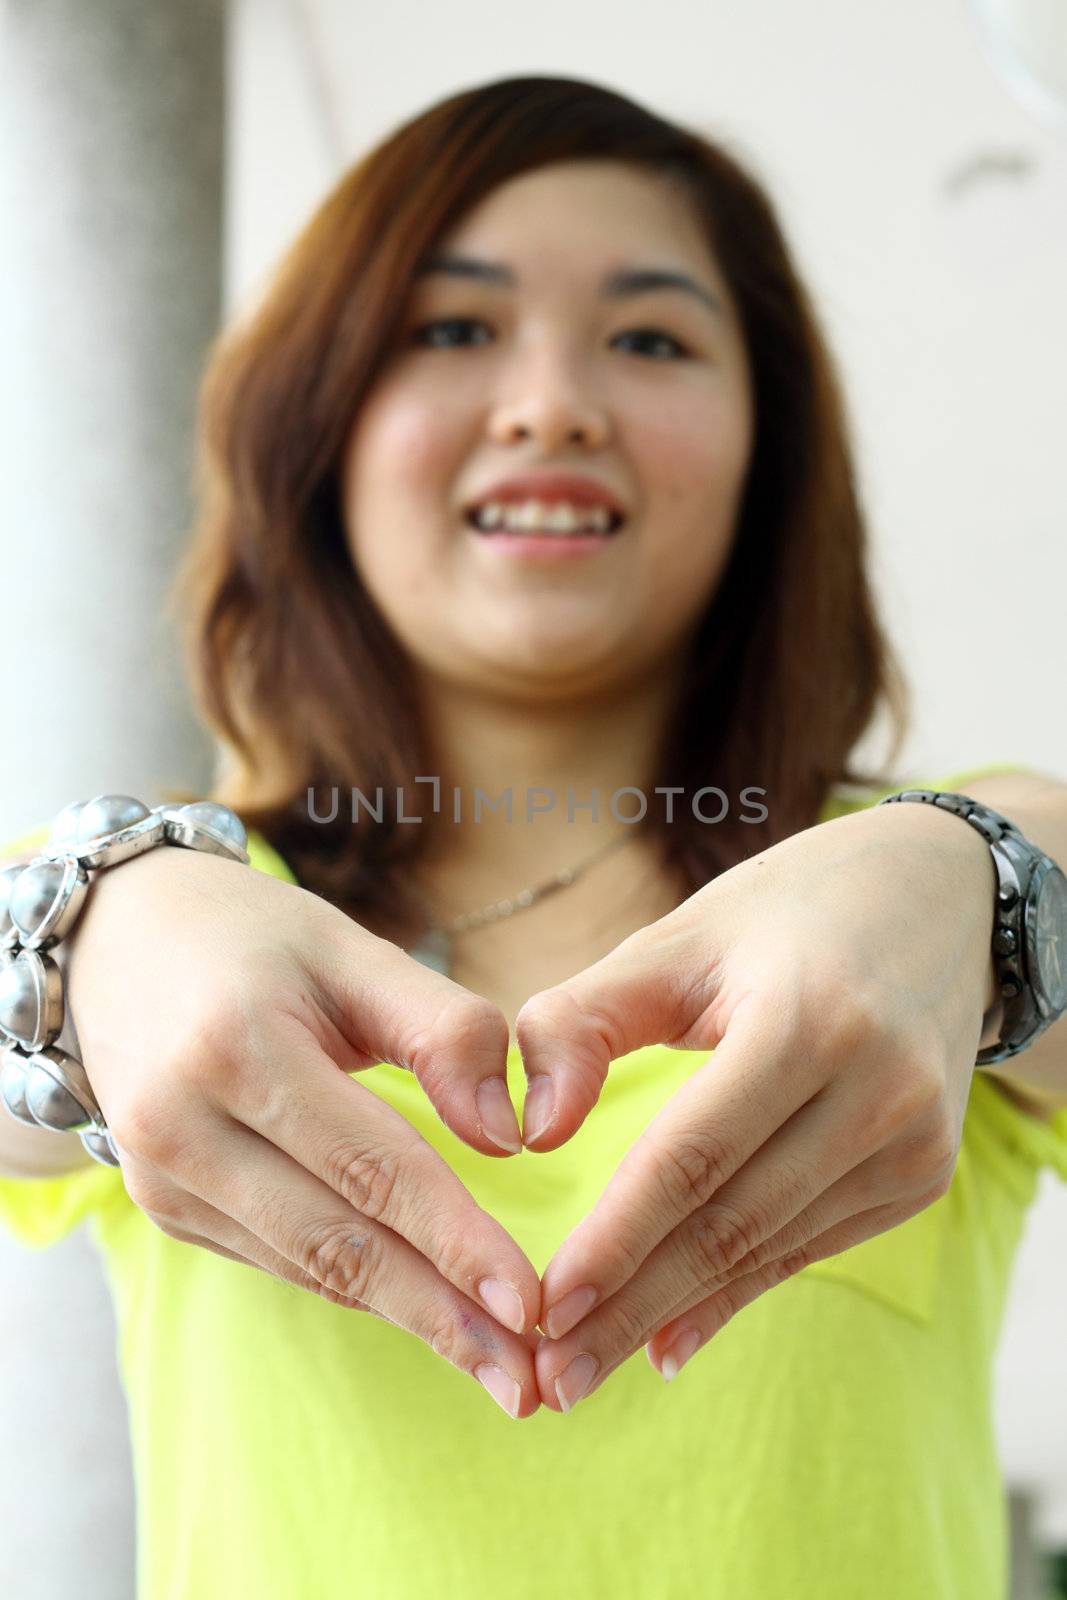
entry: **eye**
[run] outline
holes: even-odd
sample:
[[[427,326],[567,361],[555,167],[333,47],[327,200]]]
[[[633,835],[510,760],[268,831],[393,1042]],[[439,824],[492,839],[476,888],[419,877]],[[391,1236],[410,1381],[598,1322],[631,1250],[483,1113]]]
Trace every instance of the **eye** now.
[[[672,346],[677,353],[683,356],[688,353],[678,340],[671,335],[654,328],[628,330],[616,337],[621,338],[632,338],[642,340],[651,340],[664,342]]]
[[[485,324],[469,318],[454,317],[431,322],[422,325],[415,330],[412,336],[413,342],[421,344],[429,344],[433,347],[440,347],[441,341],[427,337],[438,330],[477,327],[485,328]]]
[[[428,345],[432,348],[452,348],[452,339],[440,339],[436,336],[440,330],[459,330],[475,328],[486,329],[487,325],[477,319],[461,317],[451,317],[423,324],[414,330],[411,338],[414,343]],[[674,336],[653,328],[627,330],[617,335],[616,339],[631,339],[656,341],[672,346],[678,356],[685,356],[689,353]],[[468,342],[462,338],[461,343]]]

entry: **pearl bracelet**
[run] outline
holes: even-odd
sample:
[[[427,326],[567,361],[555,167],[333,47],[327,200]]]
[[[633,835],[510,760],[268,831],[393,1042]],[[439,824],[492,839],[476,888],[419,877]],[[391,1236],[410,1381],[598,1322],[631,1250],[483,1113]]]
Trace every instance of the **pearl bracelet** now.
[[[128,795],[104,795],[65,807],[53,821],[45,846],[31,861],[0,868],[0,1099],[9,1113],[24,1124],[78,1134],[86,1151],[104,1165],[119,1166],[118,1152],[81,1061],[55,1044],[63,1030],[66,1014],[62,970],[48,952],[71,933],[81,915],[92,880],[88,873],[109,868],[167,842],[248,863],[247,834],[238,816],[226,806],[208,801],[150,808]]]

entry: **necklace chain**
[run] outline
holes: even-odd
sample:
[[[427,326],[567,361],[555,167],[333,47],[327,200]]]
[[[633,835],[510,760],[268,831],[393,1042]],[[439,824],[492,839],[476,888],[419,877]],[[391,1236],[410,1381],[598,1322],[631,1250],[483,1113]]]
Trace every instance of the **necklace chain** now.
[[[576,866],[562,868],[542,883],[522,890],[513,896],[493,902],[477,910],[461,914],[444,923],[432,922],[430,930],[432,934],[454,935],[507,917],[538,902],[552,893],[571,884],[594,863],[633,837],[633,830],[629,828],[625,833],[617,835]]]

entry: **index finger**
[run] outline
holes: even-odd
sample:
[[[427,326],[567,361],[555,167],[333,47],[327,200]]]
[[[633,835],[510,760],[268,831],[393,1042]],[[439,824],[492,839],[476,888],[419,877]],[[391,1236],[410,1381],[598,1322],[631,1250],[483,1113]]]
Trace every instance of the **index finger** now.
[[[361,928],[332,908],[325,936],[299,952],[316,991],[314,997],[347,1044],[358,1066],[386,1061],[411,1070],[447,1126],[471,1147],[493,1154],[522,1152],[523,1145],[507,1082],[508,1022],[499,1007],[440,973],[422,965],[400,947]]]
[[[360,1213],[400,1234],[436,1266],[441,1275],[470,1297],[479,1300],[500,1322],[522,1335],[535,1328],[540,1309],[540,1281],[532,1264],[504,1227],[480,1207],[451,1167],[398,1110],[345,1074],[294,1018],[278,1018],[275,1035],[293,1069],[287,1076],[287,1093],[258,1093],[252,1075],[240,1074],[226,1102],[225,1110],[325,1181]]]
[[[808,1101],[818,1085],[797,1058],[795,1035],[761,996],[751,995],[736,1005],[720,1043],[655,1116],[619,1164],[592,1211],[569,1234],[547,1267],[542,1282],[543,1326],[550,1337],[558,1338],[631,1279],[658,1245],[697,1208],[703,1205]]]

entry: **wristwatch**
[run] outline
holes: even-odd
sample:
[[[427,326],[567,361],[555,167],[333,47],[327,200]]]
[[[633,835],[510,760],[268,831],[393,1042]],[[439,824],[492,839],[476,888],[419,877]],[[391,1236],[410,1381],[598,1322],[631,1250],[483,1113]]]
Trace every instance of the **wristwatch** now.
[[[1020,832],[1008,819],[964,794],[910,788],[883,798],[878,804],[911,801],[937,805],[965,819],[981,833],[990,847],[997,875],[991,952],[1005,1007],[998,1042],[978,1052],[976,1066],[988,1066],[1019,1054],[1067,1010],[1067,878],[1058,865]]]

